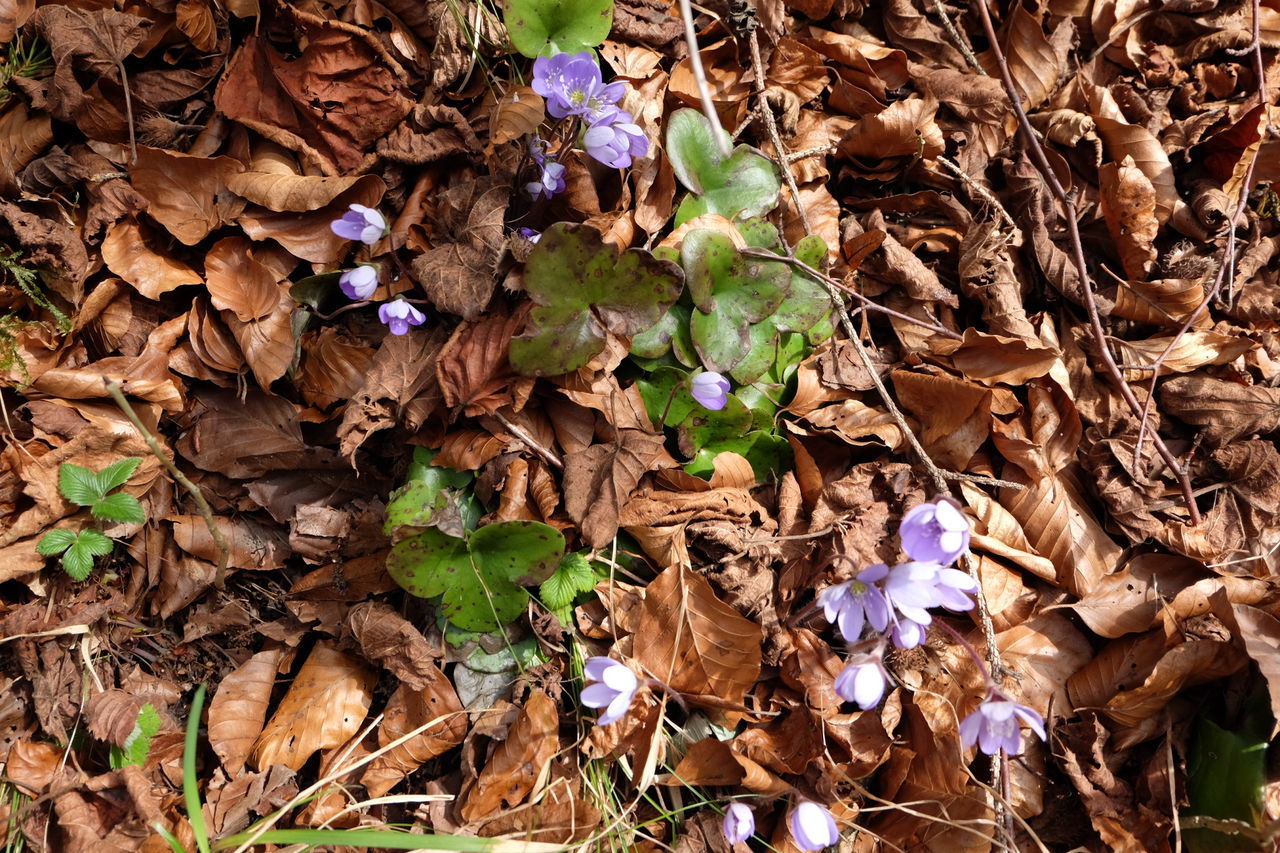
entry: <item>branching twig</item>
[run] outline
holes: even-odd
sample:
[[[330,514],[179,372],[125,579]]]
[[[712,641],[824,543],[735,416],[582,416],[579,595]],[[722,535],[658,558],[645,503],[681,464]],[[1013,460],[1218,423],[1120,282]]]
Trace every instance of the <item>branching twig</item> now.
[[[976,3],[978,13],[1000,72],[1001,81],[1014,110],[1033,162],[1057,200],[1064,208],[1066,226],[1070,240],[1072,257],[1081,278],[1083,294],[1093,336],[1106,369],[1122,398],[1134,415],[1140,415],[1141,407],[1132,388],[1123,377],[1108,347],[1094,295],[1076,219],[1077,214],[1075,206],[1056,177],[1036,134],[1029,121],[1013,82],[1005,56],[1001,48],[986,3]],[[1157,450],[1177,479],[1184,497],[1188,513],[1188,524],[1194,526],[1200,523],[1201,516],[1194,499],[1189,475],[1161,438],[1156,434],[1153,439]]]
[[[214,583],[215,587],[221,590],[225,587],[225,577],[230,555],[230,548],[215,520],[212,510],[199,488],[188,479],[164,452],[158,440],[142,422],[125,396],[119,384],[109,379],[104,379],[104,384],[107,391],[131,423],[140,433],[155,457],[159,460],[175,481],[184,487],[191,495],[219,551],[219,557]]]
[[[1222,261],[1219,265],[1211,288],[1197,308],[1188,316],[1165,348],[1150,366],[1152,374],[1147,398],[1144,402],[1140,417],[1134,455],[1135,463],[1140,464],[1143,446],[1147,432],[1151,408],[1161,368],[1165,360],[1188,331],[1207,310],[1211,302],[1216,298],[1229,274],[1234,280],[1234,269],[1237,223],[1243,215],[1247,205],[1257,159],[1257,152],[1249,162],[1240,190],[1236,208],[1228,224],[1227,240]],[[1267,80],[1260,38],[1260,0],[1253,0],[1253,52],[1258,89],[1259,102],[1267,116],[1265,100],[1267,87]]]
[[[697,84],[704,112],[712,128],[712,132],[722,156],[729,157],[731,151],[712,99],[698,49],[690,0],[680,0],[681,15],[685,26],[685,37],[688,48],[690,65]]]

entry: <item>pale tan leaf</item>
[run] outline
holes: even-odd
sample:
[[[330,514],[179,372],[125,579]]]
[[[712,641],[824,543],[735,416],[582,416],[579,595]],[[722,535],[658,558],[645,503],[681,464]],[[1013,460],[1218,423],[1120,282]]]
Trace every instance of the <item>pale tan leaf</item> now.
[[[234,158],[222,156],[213,158],[197,157],[165,149],[138,146],[136,162],[129,167],[130,183],[148,202],[147,213],[186,246],[194,245],[223,224],[220,209],[214,200],[218,193],[224,191],[228,178],[244,167]]]
[[[1169,278],[1150,281],[1132,280],[1118,285],[1112,314],[1147,324],[1163,326],[1180,326],[1192,312],[1196,310],[1204,299],[1204,287],[1201,279]],[[1207,312],[1202,315],[1193,328],[1210,325],[1212,320]]]
[[[223,238],[210,248],[205,261],[207,285],[212,303],[221,310],[233,312],[240,321],[247,322],[263,318],[272,313],[279,302],[279,293],[276,276],[269,267],[255,260],[251,243],[241,236]]]
[[[336,747],[354,735],[367,715],[376,678],[358,659],[337,651],[329,643],[319,643],[312,651],[294,679],[284,698],[253,746],[252,755],[256,768],[262,770],[277,762],[298,771],[316,750]]]
[[[517,86],[508,90],[492,107],[493,111],[490,121],[490,145],[494,147],[533,134],[546,118],[544,100],[528,86]]]
[[[1135,556],[1121,570],[1101,579],[1090,592],[1069,606],[1094,633],[1106,638],[1114,638],[1148,629],[1167,600],[1203,576],[1205,570],[1201,563],[1181,556],[1158,553],[1149,553]]]
[[[35,0],[0,0],[0,46],[5,45],[13,39],[18,29],[24,24],[35,8]]]
[[[824,406],[808,414],[805,420],[819,430],[830,430],[849,444],[858,445],[881,443],[894,451],[903,450],[906,441],[895,421],[886,409],[869,406],[858,400],[850,399]]]
[[[1003,490],[1000,503],[1019,521],[1036,552],[1049,558],[1057,570],[1056,585],[1078,596],[1086,595],[1101,578],[1117,568],[1121,548],[1107,535],[1073,482],[1061,473],[1033,483],[1017,468],[1005,468],[1004,477],[1028,485],[1024,490]]]
[[[475,783],[462,800],[460,812],[465,820],[477,820],[493,814],[504,806],[511,808],[520,804],[530,793],[552,758],[560,750],[558,709],[544,692],[534,689],[507,736],[495,750],[489,762],[476,778]]]
[[[1099,170],[1101,208],[1110,233],[1119,253],[1126,275],[1131,279],[1144,281],[1158,255],[1154,242],[1159,230],[1159,223],[1156,217],[1156,190],[1147,176],[1135,166],[1131,156],[1127,155],[1120,162],[1104,164]]]
[[[180,286],[203,283],[202,278],[191,267],[147,245],[151,236],[147,230],[128,220],[122,220],[110,227],[102,245],[102,257],[108,268],[131,285],[142,295],[150,299],[157,299],[163,294]]]
[[[746,618],[717,598],[706,578],[682,566],[673,566],[660,574],[646,589],[638,633],[646,642],[636,644],[634,654],[644,669],[682,694],[694,704],[708,704],[712,707],[735,707],[741,704],[747,690],[755,683],[760,671],[762,630],[758,623]]]
[[[209,726],[208,733],[210,744],[219,757],[227,774],[233,777],[241,773],[266,719],[268,706],[277,675],[277,668],[284,653],[283,648],[274,648],[257,653],[223,678],[218,684],[209,709]]]
[[[1105,704],[1104,713],[1120,726],[1134,727],[1163,710],[1170,700],[1184,689],[1219,679],[1238,671],[1247,661],[1246,655],[1231,643],[1208,640],[1189,640],[1174,647],[1164,654],[1140,687],[1118,693]]]
[[[1190,372],[1204,366],[1230,363],[1243,354],[1257,348],[1257,343],[1245,337],[1206,330],[1189,330],[1178,339],[1176,345],[1161,364],[1160,375]],[[1124,368],[1125,379],[1131,381],[1150,378],[1151,370],[1138,369],[1145,365],[1152,365],[1174,339],[1172,335],[1133,341],[1114,339],[1113,344],[1117,350],[1118,360]]]

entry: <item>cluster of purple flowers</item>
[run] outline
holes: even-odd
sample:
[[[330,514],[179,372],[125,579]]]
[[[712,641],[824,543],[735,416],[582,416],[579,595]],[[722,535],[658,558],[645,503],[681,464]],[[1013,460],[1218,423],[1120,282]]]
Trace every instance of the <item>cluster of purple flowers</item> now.
[[[564,53],[537,59],[534,64],[532,86],[535,92],[546,99],[548,113],[555,118],[579,117],[585,124],[580,140],[588,154],[610,168],[624,168],[630,166],[634,158],[646,155],[649,148],[648,140],[630,113],[616,105],[626,91],[622,81],[605,84],[594,56],[589,50],[573,54]],[[533,198],[549,198],[564,189],[564,166],[547,155],[547,142],[536,136],[529,142],[533,159],[540,172],[539,178],[525,186]]]
[[[367,245],[373,245],[380,241],[389,231],[385,218],[375,209],[353,203],[342,217],[331,222],[330,227],[334,234],[347,240],[357,240]],[[361,264],[339,276],[339,287],[348,298],[355,300],[369,300],[378,287],[378,267],[372,264]],[[407,333],[409,327],[422,324],[426,318],[424,314],[402,298],[381,304],[378,313],[380,321],[387,325],[392,334],[401,335]]]
[[[802,800],[792,809],[787,823],[794,843],[800,850],[814,853],[837,843],[841,838],[833,816],[827,809],[812,801]],[[723,834],[730,845],[746,841],[755,831],[755,822],[752,808],[740,802],[733,802],[727,808],[722,827]]]
[[[817,599],[828,621],[836,625],[845,641],[872,648],[851,656],[833,684],[837,694],[865,710],[878,705],[891,679],[882,660],[889,641],[899,650],[919,647],[932,620],[929,610],[937,606],[960,612],[973,609],[977,583],[967,574],[949,566],[967,550],[970,538],[969,524],[957,506],[945,499],[916,506],[904,516],[899,531],[902,546],[910,560],[891,568],[881,563],[865,568],[853,579],[824,590]],[[1019,719],[1044,738],[1043,720],[1033,709],[1015,703],[990,684],[987,697],[979,707],[960,724],[960,736],[966,747],[976,743],[983,752],[994,754],[1001,749],[1015,755],[1020,749]],[[871,642],[862,640],[867,626],[878,636]]]

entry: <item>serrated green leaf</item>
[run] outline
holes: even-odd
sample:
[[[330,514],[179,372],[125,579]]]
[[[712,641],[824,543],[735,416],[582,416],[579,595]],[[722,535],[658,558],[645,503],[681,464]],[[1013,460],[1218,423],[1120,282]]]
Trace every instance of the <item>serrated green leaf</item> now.
[[[537,522],[513,521],[486,525],[465,539],[449,536],[432,528],[394,545],[387,564],[388,574],[410,593],[427,598],[440,596],[442,611],[453,624],[471,631],[491,631],[517,618],[528,600],[528,593],[522,586],[540,583],[554,571],[564,551],[564,536],[554,528]]]
[[[582,592],[586,592],[594,588],[596,580],[595,575],[588,560],[580,554],[572,553],[565,555],[556,571],[539,587],[539,596],[544,604],[553,611],[562,612],[570,606],[577,595]]]
[[[59,468],[59,490],[67,500],[82,506],[90,506],[105,496],[105,491],[100,488],[96,473],[86,468],[69,463],[62,463]]]
[[[667,120],[666,147],[676,178],[693,193],[682,201],[677,210],[675,222],[676,227],[699,215],[714,212],[731,219],[759,216],[776,206],[781,185],[777,170],[773,162],[745,144],[738,146],[724,159],[707,118],[696,109],[680,109]]]
[[[77,541],[78,537],[74,532],[64,529],[55,529],[47,532],[37,543],[37,553],[44,556],[54,556],[62,553]]]
[[[134,473],[143,460],[138,457],[129,457],[112,464],[98,472],[96,476],[98,485],[103,496],[125,484]]]
[[[111,746],[111,765],[116,769],[129,765],[141,765],[145,763],[151,746],[151,739],[162,729],[162,721],[154,706],[148,702],[140,710],[133,729],[120,746]]]
[[[101,500],[94,503],[91,509],[91,514],[96,517],[110,521],[141,523],[146,522],[146,513],[136,498],[129,494],[122,492],[108,495]]]
[[[630,338],[654,326],[680,295],[683,276],[680,267],[637,248],[621,252],[603,242],[598,232],[588,226],[558,223],[546,229],[527,261],[524,278],[526,290],[536,304],[525,332],[510,342],[510,361],[523,375],[557,375],[580,368],[604,349],[607,331]]]
[[[111,553],[115,547],[115,543],[112,539],[93,529],[87,529],[80,532],[78,538],[79,544],[85,548],[89,554],[96,556],[103,556]]]
[[[791,275],[785,264],[741,255],[726,235],[709,229],[697,229],[685,235],[681,250],[687,285],[695,306],[690,323],[692,341],[703,363],[710,371],[728,372],[744,360],[756,345],[767,344],[771,334],[769,329],[755,334],[765,340],[753,340],[752,326],[771,316],[787,296]],[[765,370],[772,359],[766,359],[750,381]]]
[[[607,38],[612,26],[615,0],[506,0],[504,19],[511,42],[522,55],[532,58],[560,53],[575,53],[599,45]]]
[[[84,580],[91,573],[94,563],[93,556],[81,541],[77,541],[63,553],[61,560],[64,570],[73,579],[79,581]]]

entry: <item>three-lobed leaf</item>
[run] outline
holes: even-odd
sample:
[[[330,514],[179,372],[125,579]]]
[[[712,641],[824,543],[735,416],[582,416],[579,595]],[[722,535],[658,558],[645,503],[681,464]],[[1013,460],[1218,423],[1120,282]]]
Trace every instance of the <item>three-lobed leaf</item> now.
[[[80,582],[89,576],[94,564],[94,557],[110,554],[114,547],[113,540],[94,530],[87,529],[80,532],[76,540],[62,556],[62,564],[69,577]]]
[[[564,552],[564,535],[550,525],[529,521],[510,521],[486,525],[465,538],[450,536],[433,527],[396,544],[388,558],[387,571],[406,591],[423,598],[441,597],[441,608],[451,623],[474,632],[493,630],[519,617],[530,597],[524,586],[541,583],[555,571]]]
[[[522,55],[532,58],[564,52],[574,53],[600,45],[607,37],[612,27],[615,0],[506,0],[504,19],[511,42]]]
[[[606,347],[606,332],[630,338],[656,325],[680,295],[683,275],[679,266],[636,248],[621,252],[603,242],[599,233],[590,226],[559,223],[548,227],[528,258],[524,276],[526,289],[535,304],[525,331],[510,342],[510,361],[519,373],[535,376],[565,374],[583,366]]]

